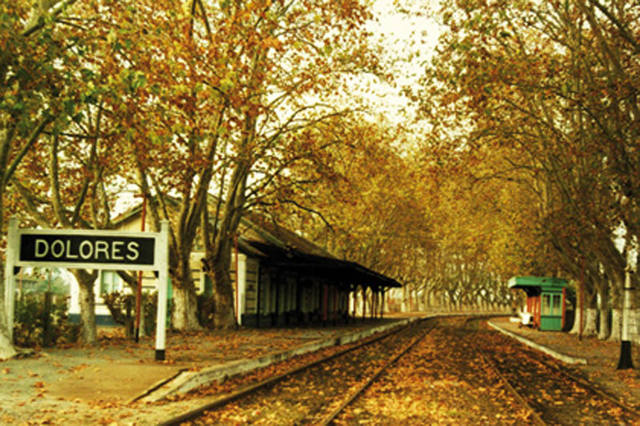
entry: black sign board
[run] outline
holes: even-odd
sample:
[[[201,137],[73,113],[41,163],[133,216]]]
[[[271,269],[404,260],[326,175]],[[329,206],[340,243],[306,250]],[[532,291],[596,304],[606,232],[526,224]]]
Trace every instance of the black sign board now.
[[[155,238],[96,235],[81,235],[73,234],[69,235],[53,234],[21,234],[20,241],[19,261],[26,262],[66,263],[97,264],[144,265],[154,265],[155,254]]]

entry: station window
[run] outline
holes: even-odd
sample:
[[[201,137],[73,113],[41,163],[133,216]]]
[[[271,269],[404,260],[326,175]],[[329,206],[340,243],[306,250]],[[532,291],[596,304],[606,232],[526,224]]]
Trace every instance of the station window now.
[[[101,271],[100,290],[100,295],[111,293],[120,290],[120,278],[115,271]]]

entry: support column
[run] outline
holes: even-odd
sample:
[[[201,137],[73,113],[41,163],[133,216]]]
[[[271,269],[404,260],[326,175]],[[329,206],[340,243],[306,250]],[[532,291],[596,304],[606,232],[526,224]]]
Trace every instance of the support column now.
[[[322,318],[323,322],[326,322],[328,317],[328,284],[324,283],[326,284],[323,284],[323,290],[322,311]]]
[[[337,321],[340,315],[340,289],[341,288],[336,285],[334,288],[333,301],[333,321]]]
[[[372,298],[371,302],[370,318],[374,319],[376,317],[377,305],[377,294],[376,290],[372,287]]]
[[[566,287],[565,287],[563,288],[562,289],[562,301],[561,306],[562,312],[561,328],[564,329],[566,321]]]
[[[355,320],[356,316],[357,298],[357,287],[356,285],[353,291],[353,313],[352,315]]]

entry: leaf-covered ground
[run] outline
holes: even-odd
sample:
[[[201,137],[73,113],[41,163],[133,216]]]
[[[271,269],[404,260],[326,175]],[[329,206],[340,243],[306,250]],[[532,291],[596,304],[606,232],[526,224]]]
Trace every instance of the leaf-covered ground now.
[[[640,355],[635,344],[632,348],[632,356],[636,368],[627,370],[618,370],[617,367],[620,355],[620,342],[610,341],[601,341],[594,337],[583,337],[579,339],[577,335],[573,335],[563,332],[539,331],[525,327],[520,328],[515,324],[510,322],[505,318],[491,320],[497,325],[519,335],[564,354],[575,357],[587,359],[587,366],[566,366],[565,368],[583,374],[591,381],[610,394],[618,396],[620,400],[633,407],[640,408],[640,362]]]
[[[466,348],[466,342],[452,338],[451,331],[437,327],[405,357],[401,358],[380,381],[369,388],[363,397],[339,418],[338,424],[520,424],[528,422],[528,414],[506,390],[499,378],[490,370],[483,368],[482,359]]]
[[[619,408],[555,371],[555,362],[536,351],[531,351],[517,342],[483,326],[477,321],[468,327],[463,320],[444,320],[413,350],[399,361],[352,406],[339,417],[337,424],[526,424],[534,422],[529,408],[518,400],[504,383],[505,376],[536,411],[553,424],[594,423],[618,424],[635,421]],[[315,369],[211,413],[194,423],[199,424],[238,423],[267,424],[295,424],[318,423],[317,405],[334,406],[357,386],[362,376],[351,371],[359,366],[363,374],[370,373],[372,365],[366,362],[344,358],[336,366],[334,361],[319,369]],[[505,367],[507,361],[514,361]]]
[[[248,423],[261,424],[322,424],[322,420],[349,394],[368,378],[372,376],[392,355],[423,331],[424,324],[415,324],[397,334],[392,334],[383,339],[374,341],[369,345],[356,348],[326,362],[309,368],[276,384],[263,388],[220,409],[207,414],[199,422],[218,424],[244,424]],[[291,369],[290,362],[275,366],[280,373]]]
[[[154,362],[153,338],[145,339],[138,345],[118,335],[103,336],[99,347],[87,348],[77,346],[39,352],[35,357],[0,362],[0,424],[155,424],[199,405],[215,395],[201,394],[192,399],[150,404],[128,404],[127,400],[136,394],[135,389],[143,389],[152,383],[172,374],[181,368],[196,369],[227,360],[250,357],[294,347],[322,338],[329,337],[373,324],[369,323],[333,328],[323,328],[223,331],[170,337],[167,346],[168,361],[163,363]],[[428,406],[434,421],[456,423],[464,413],[472,413],[475,419],[486,419],[486,423],[509,422],[512,417],[495,417],[502,412],[487,410],[480,401],[490,396],[501,397],[501,389],[477,383],[473,387],[455,378],[454,369],[465,359],[464,354],[449,360],[439,353],[449,342],[434,342],[435,346],[423,346],[423,361],[430,361],[431,368],[414,359],[397,366],[405,380],[394,394],[387,388],[371,388],[370,393],[384,395],[385,404],[357,405],[344,422],[368,421],[379,423],[382,415],[404,416],[408,422],[418,412]],[[564,353],[587,358],[590,365],[578,368],[607,390],[625,399],[631,405],[640,406],[640,376],[637,370],[619,371],[615,369],[619,353],[619,344],[585,338],[581,340],[563,333],[543,333],[515,327],[515,331]],[[298,359],[254,374],[253,380],[260,380],[306,360]],[[249,378],[243,380],[235,379],[224,382],[216,392],[223,393],[247,382]],[[451,395],[451,401],[440,401],[433,396]],[[413,391],[409,385],[423,383],[421,391]],[[435,334],[428,339],[437,339]],[[372,412],[377,417],[368,417]],[[634,358],[638,356],[634,347]]]
[[[95,347],[84,347],[75,345],[39,351],[34,356],[0,362],[0,397],[4,403],[0,407],[0,424],[42,423],[65,424],[128,423],[155,424],[199,404],[194,400],[159,404],[128,403],[128,401],[159,381],[175,375],[180,369],[196,370],[229,361],[256,357],[301,346],[308,343],[330,338],[388,322],[385,320],[367,320],[342,326],[309,328],[211,331],[199,333],[169,335],[167,342],[167,361],[161,362],[155,361],[154,340],[151,336],[136,343],[109,329],[102,330],[99,345]]]

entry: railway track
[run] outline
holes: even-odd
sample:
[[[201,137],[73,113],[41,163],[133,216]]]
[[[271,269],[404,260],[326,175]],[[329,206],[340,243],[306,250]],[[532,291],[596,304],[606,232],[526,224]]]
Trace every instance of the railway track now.
[[[218,398],[199,408],[169,420],[163,424],[229,424],[355,424],[359,423],[386,424],[475,423],[496,424],[638,424],[640,413],[600,390],[586,379],[549,359],[539,352],[530,350],[514,340],[489,330],[479,320],[466,318],[441,318],[416,323],[301,366]]]
[[[375,338],[353,346],[286,372],[247,386],[215,399],[197,408],[165,421],[162,425],[175,425],[187,422],[194,424],[217,422],[237,422],[296,423],[329,424],[391,365],[434,328],[433,321],[423,320],[393,330]],[[319,393],[308,392],[300,383],[323,382],[321,388],[327,390]],[[267,406],[281,408],[270,411],[274,419],[265,419],[261,408]]]
[[[473,342],[467,341],[465,329],[470,318],[441,318],[434,330],[411,351],[389,368],[384,376],[370,387],[365,394],[343,412],[334,422],[339,425],[370,424],[530,424],[530,412],[521,408],[520,402],[509,393],[505,393],[504,384],[497,375],[488,374],[484,371],[479,353],[469,349]]]
[[[588,380],[548,359],[545,355],[527,348],[511,339],[491,331],[477,330],[472,340],[477,343],[477,350],[483,359],[487,369],[493,370],[500,377],[509,390],[531,414],[531,422],[536,425],[551,424],[636,424],[640,419],[640,412],[600,389]]]

